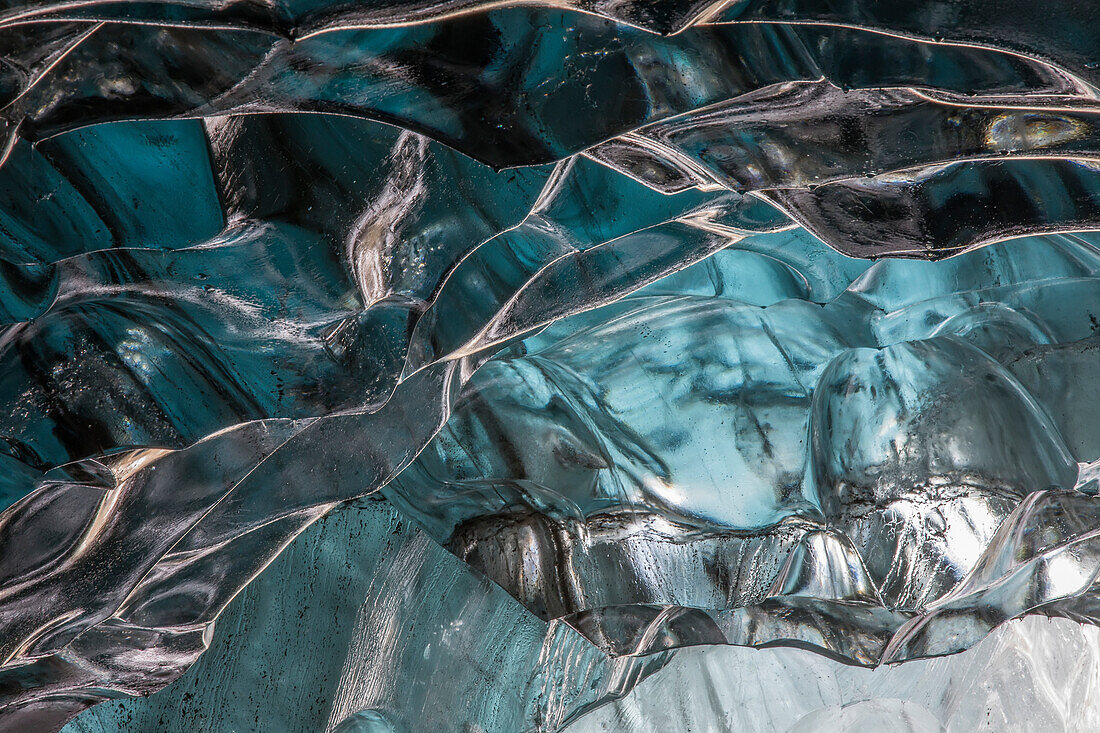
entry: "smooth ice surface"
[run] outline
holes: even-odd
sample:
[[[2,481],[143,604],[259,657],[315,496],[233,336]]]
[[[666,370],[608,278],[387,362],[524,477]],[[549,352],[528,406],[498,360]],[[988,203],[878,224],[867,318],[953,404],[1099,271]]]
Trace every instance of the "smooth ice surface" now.
[[[1095,402],[1068,403],[1034,376],[1067,351],[1091,350],[1096,337],[1098,251],[1088,240],[1074,236],[1021,239],[938,263],[885,260],[858,270],[825,269],[851,279],[843,291],[812,283],[825,251],[810,238],[781,234],[749,239],[603,309],[564,320],[488,361],[463,388],[447,424],[411,467],[382,491],[450,548],[506,588],[542,618],[564,618],[610,653],[641,653],[683,644],[798,642],[865,664],[947,653],[970,646],[998,623],[1028,611],[1091,619],[1095,489],[1079,469],[1098,459],[1093,447],[1064,440],[1061,428],[1093,420]],[[750,253],[753,243],[778,239],[785,247]]]
[[[474,574],[383,502],[366,501],[341,508],[310,528],[229,606],[219,621],[208,652],[177,681],[151,698],[135,698],[99,705],[66,727],[66,733],[105,733],[109,731],[242,730],[370,732],[436,730],[518,731],[537,727],[553,729],[612,696],[623,694],[639,679],[664,665],[668,655],[610,660],[564,624],[541,622],[490,582]]]
[[[1022,730],[1070,732],[1096,729],[1100,722],[1097,688],[1100,683],[1100,632],[1094,627],[1065,620],[1030,617],[1003,625],[974,648],[957,655],[868,670],[844,665],[802,650],[713,647],[681,650],[667,667],[643,681],[627,696],[591,713],[565,728],[570,733],[641,733],[645,731],[781,731],[803,733],[813,731],[907,733]]]
[[[1034,617],[1006,624],[966,653],[870,670],[846,665],[808,651],[780,648],[698,647],[640,665],[624,659],[610,664],[563,626],[552,632],[491,584],[476,577],[382,503],[368,502],[340,509],[310,529],[224,612],[207,653],[177,682],[154,696],[106,703],[86,713],[65,728],[65,733],[180,730],[337,730],[341,733],[463,729],[464,724],[491,733],[523,730],[540,720],[548,730],[578,711],[581,715],[564,728],[571,733],[712,730],[865,730],[870,720],[884,732],[998,730],[1021,725],[1025,730],[1080,731],[1100,726],[1095,690],[1100,683],[1100,630],[1092,626]],[[641,679],[640,685],[621,700],[585,712],[585,705]],[[613,688],[616,667],[621,688]]]
[[[216,676],[235,668],[236,694],[260,694],[254,659],[305,646],[307,592],[339,618],[331,649],[310,674],[263,698],[303,726],[367,730],[450,727],[443,710],[478,728],[554,728],[631,687],[683,646],[795,646],[865,666],[959,653],[1021,614],[1097,623],[1100,287],[1097,19],[1091,3],[781,0],[610,2],[94,0],[80,3],[15,0],[0,5],[0,472],[0,727],[53,730],[101,699],[154,694],[193,667],[190,694],[215,695]],[[946,721],[944,709],[877,693],[851,707],[832,697],[790,724],[873,726],[886,717]],[[298,582],[314,565],[281,554],[303,545],[356,563],[321,592]],[[255,643],[239,652],[223,630],[230,617]],[[453,683],[472,664],[494,672],[486,682]],[[423,700],[427,684],[455,697],[434,709]],[[185,715],[220,715],[208,699]],[[239,699],[224,715],[259,714]],[[303,617],[282,612],[295,596]]]

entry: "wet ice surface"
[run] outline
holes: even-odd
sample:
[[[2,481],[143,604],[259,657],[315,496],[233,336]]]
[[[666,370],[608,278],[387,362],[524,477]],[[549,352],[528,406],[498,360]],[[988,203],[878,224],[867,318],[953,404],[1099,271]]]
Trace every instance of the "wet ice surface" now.
[[[366,501],[339,509],[310,528],[231,604],[217,624],[209,650],[175,684],[148,698],[131,698],[98,706],[66,726],[67,733],[125,730],[174,730],[401,731],[462,729],[463,725],[486,731],[553,729],[630,687],[666,662],[669,654],[611,660],[564,624],[542,622],[484,578],[476,577],[457,560],[383,502]]]
[[[786,234],[774,252],[723,251],[610,307],[565,320],[488,361],[464,386],[448,424],[407,471],[382,491],[437,538],[544,618],[563,618],[611,653],[641,653],[688,644],[800,642],[866,664],[963,650],[1000,622],[1034,608],[1081,618],[1090,596],[1094,486],[1077,479],[1095,449],[1062,437],[1087,417],[1085,403],[1042,405],[1063,388],[1035,379],[1071,354],[1091,351],[1095,326],[1084,312],[1075,327],[1057,290],[1093,290],[1092,279],[1047,275],[1091,269],[1096,251],[1077,236],[1019,240],[940,263],[884,261],[868,266],[835,296],[799,272],[800,258],[820,262],[825,252],[803,235]],[[741,279],[752,265],[774,269]],[[816,287],[829,301],[819,306],[811,294]]]
[[[1095,729],[1100,722],[1095,690],[1100,681],[1097,627],[1033,616],[1005,624],[973,648],[961,654],[871,670],[841,665],[818,655],[795,649],[750,650],[736,647],[711,647],[682,650],[667,667],[644,681],[626,697],[597,710],[565,728],[571,733],[593,733],[597,731],[702,730],[790,731],[880,731],[891,733],[1024,730],[1078,731]]]
[[[345,615],[333,657],[347,660],[299,711],[304,725],[384,730],[426,726],[445,712],[482,729],[557,728],[635,685],[680,685],[679,660],[727,653],[767,660],[789,652],[679,651],[683,647],[790,645],[865,666],[910,660],[898,670],[975,645],[1008,619],[1027,614],[1096,623],[1097,527],[1100,170],[1097,166],[1097,31],[1088,3],[923,3],[896,8],[799,2],[498,3],[106,2],[9,3],[0,9],[0,113],[5,141],[0,169],[0,538],[0,721],[7,727],[54,729],[97,700],[157,692],[196,662],[263,668],[218,635],[223,612],[304,531],[346,502],[373,496],[404,519],[400,542],[375,514],[360,533],[377,552],[360,571],[383,585],[310,591]],[[874,691],[822,698],[783,725],[862,725],[887,717],[947,723],[975,712]],[[499,676],[454,689],[454,704],[416,707],[428,680],[477,660]],[[280,630],[287,655],[308,627],[237,604],[234,619]],[[425,630],[460,623],[475,631],[452,634],[446,664],[425,655]],[[285,582],[254,593],[279,602],[306,568],[284,563]],[[461,594],[424,592],[445,558]],[[1027,658],[1063,643],[1029,630]],[[524,633],[485,638],[499,614]],[[374,680],[368,659],[385,659],[394,674]],[[402,606],[411,587],[437,604]],[[481,710],[506,689],[514,706]],[[381,623],[390,647],[371,647]],[[697,713],[725,715],[726,701]],[[333,529],[321,543],[348,543]]]
[[[103,733],[120,730],[273,730],[405,731],[470,727],[486,731],[520,731],[541,724],[550,730],[577,714],[567,731],[730,730],[865,730],[870,723],[885,731],[1004,730],[1080,731],[1095,728],[1100,714],[1092,692],[1100,681],[1097,627],[1035,616],[1004,625],[965,653],[871,670],[849,666],[809,651],[785,648],[696,647],[634,661],[609,662],[566,627],[553,631],[484,579],[478,579],[383,503],[370,502],[339,509],[311,528],[228,608],[217,625],[211,647],[179,681],[154,696],[106,703],[77,718],[65,733]],[[642,683],[622,700],[592,709],[584,706],[625,690],[640,679]]]

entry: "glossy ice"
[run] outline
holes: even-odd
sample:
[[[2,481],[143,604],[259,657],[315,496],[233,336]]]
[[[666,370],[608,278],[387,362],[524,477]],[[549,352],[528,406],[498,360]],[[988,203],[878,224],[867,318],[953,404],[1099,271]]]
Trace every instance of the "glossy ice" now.
[[[1100,170],[1097,166],[1096,20],[1087,3],[1058,2],[1055,22],[1028,5],[923,1],[896,9],[864,2],[239,3],[98,1],[86,3],[11,2],[0,6],[0,323],[0,665],[2,726],[53,729],[102,698],[151,694],[178,677],[213,643],[187,684],[211,685],[201,669],[258,669],[273,637],[298,645],[306,625],[233,600],[242,593],[279,601],[280,587],[261,573],[301,534],[348,501],[385,497],[308,535],[327,552],[373,548],[355,582],[318,591],[354,631],[332,643],[347,667],[328,676],[293,725],[382,730],[467,724],[483,729],[558,728],[656,671],[677,647],[713,644],[801,646],[864,665],[957,653],[1016,615],[1038,614],[1096,623],[1097,342],[1100,317]],[[498,665],[500,673],[429,710],[418,693],[466,664]],[[443,599],[429,587],[443,549],[500,585],[520,606],[449,559],[457,591]],[[217,635],[223,612],[258,630],[254,661]],[[311,683],[304,678],[278,694],[293,707]],[[307,565],[283,563],[287,595]],[[524,632],[486,637],[497,617]],[[380,682],[364,671],[383,658],[393,674]],[[399,604],[407,581],[430,602]],[[383,625],[390,647],[359,646]],[[514,706],[481,708],[507,688]],[[440,623],[455,630],[446,642],[429,641]],[[445,660],[420,653],[444,642]]]
[[[866,664],[955,651],[973,643],[999,621],[1037,609],[1076,617],[1093,577],[1088,551],[1096,507],[1093,485],[1078,481],[1079,466],[1097,460],[1094,449],[1066,443],[1063,426],[1079,425],[1095,403],[1054,398],[1035,376],[1062,362],[1064,350],[1091,350],[1096,334],[1098,250],[1078,236],[1021,239],[936,264],[888,260],[871,265],[825,305],[813,302],[799,261],[824,252],[805,235],[781,234],[786,248],[766,254],[733,248],[625,298],[604,313],[592,312],[566,319],[490,360],[465,384],[448,423],[412,466],[382,491],[430,532],[545,618],[564,618],[608,651],[622,654],[693,643],[761,644],[796,640]]]

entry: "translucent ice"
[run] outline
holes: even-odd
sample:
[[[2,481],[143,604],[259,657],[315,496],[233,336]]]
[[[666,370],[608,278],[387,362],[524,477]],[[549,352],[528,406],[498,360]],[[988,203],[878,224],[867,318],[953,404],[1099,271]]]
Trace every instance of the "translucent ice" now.
[[[116,703],[72,725],[156,723],[174,706],[172,725],[247,728],[278,716],[294,729],[556,729],[637,708],[598,708],[637,685],[687,685],[673,650],[693,645],[796,646],[862,666],[955,654],[1021,615],[1097,624],[1100,254],[1096,14],[1087,2],[826,2],[791,0],[607,2],[98,0],[77,3],[13,1],[0,5],[0,514],[0,727],[53,730],[104,698],[146,696],[187,675],[149,703]],[[823,696],[783,726],[867,726],[889,717],[925,727],[975,719],[911,695]],[[317,567],[294,553],[307,546],[357,566],[318,589],[300,581]],[[310,664],[271,688],[259,670],[292,650]],[[312,597],[339,625],[325,646],[306,643],[329,618],[307,613]],[[249,634],[248,650],[230,641],[228,620]],[[698,713],[723,717],[731,707],[719,700]],[[201,695],[197,708],[180,708],[178,694]],[[215,697],[229,674],[232,706]],[[301,616],[276,608],[296,598]],[[256,693],[269,711],[241,703]]]

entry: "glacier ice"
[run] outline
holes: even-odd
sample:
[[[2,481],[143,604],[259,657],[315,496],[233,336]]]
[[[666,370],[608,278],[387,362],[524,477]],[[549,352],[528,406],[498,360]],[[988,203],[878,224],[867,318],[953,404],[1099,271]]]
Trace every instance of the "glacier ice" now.
[[[618,657],[618,670],[566,626],[541,623],[490,582],[476,576],[383,503],[366,501],[340,508],[310,528],[232,603],[217,623],[210,649],[174,684],[147,698],[126,698],[94,707],[68,725],[64,733],[103,733],[120,730],[327,730],[384,733],[426,729],[504,731],[560,727],[572,732],[668,730],[863,730],[857,725],[870,719],[890,733],[915,731],[1090,730],[1100,723],[1100,710],[1093,692],[1100,681],[1100,630],[1096,626],[1032,616],[1003,625],[968,652],[871,670],[847,665],[803,649],[705,646],[641,657]],[[404,643],[413,626],[417,642]]]
[[[973,643],[996,624],[1029,609],[1087,618],[1076,605],[1095,575],[1088,562],[1071,570],[1087,553],[1096,503],[1091,484],[1078,485],[1079,465],[1096,459],[1087,451],[1071,452],[1058,427],[1089,404],[1061,405],[1054,418],[1012,372],[1020,357],[1041,361],[1053,343],[1092,343],[1093,323],[1065,318],[1067,300],[1050,303],[1056,320],[1045,319],[1043,299],[1083,281],[1042,274],[1095,267],[1095,249],[1077,237],[1020,239],[940,263],[884,260],[871,265],[825,305],[814,304],[797,278],[797,242],[787,239],[790,265],[767,256],[779,277],[725,281],[720,272],[746,273],[746,251],[729,249],[618,301],[606,317],[595,311],[568,318],[494,357],[472,375],[455,402],[451,419],[412,465],[382,491],[437,538],[545,618],[563,618],[616,655],[695,643],[767,644],[795,640],[867,664],[956,651]],[[942,290],[895,291],[897,283],[925,284],[931,272],[947,279]],[[1080,293],[1073,301],[1087,313],[1090,301]],[[806,255],[821,246],[803,236]]]
[[[311,527],[228,607],[215,628],[210,648],[175,684],[148,698],[127,698],[97,706],[67,725],[65,733],[88,733],[113,730],[338,730],[342,733],[460,729],[464,725],[485,731],[557,728],[626,691],[668,662],[669,654],[610,659],[563,623],[540,621],[486,579],[472,572],[384,502],[361,500],[336,510]]]
[[[943,703],[980,676],[996,696],[1021,679],[999,671],[1019,657],[1053,679],[1070,674],[1054,657],[1093,643],[1098,607],[1100,219],[1098,28],[1089,2],[828,2],[793,0],[577,2],[97,0],[75,3],[14,0],[0,6],[0,657],[0,727],[56,731],[88,707],[71,729],[289,726],[292,730],[589,729],[710,726],[762,706],[719,667],[782,668],[783,686],[806,687],[795,667],[818,668],[839,686],[766,715],[776,728],[885,725],[967,728],[986,707]],[[1004,723],[1089,728],[1093,719],[1035,683]],[[692,710],[667,702],[700,685],[717,692]],[[275,681],[265,670],[294,652],[301,672]],[[928,670],[950,670],[972,680],[940,684]],[[1080,675],[1095,678],[1096,657],[1081,653]]]
[[[1014,730],[1079,731],[1095,729],[1100,723],[1095,691],[1098,682],[1097,627],[1031,616],[1003,625],[971,650],[952,656],[921,660],[875,670],[847,666],[803,650],[784,648],[750,650],[731,646],[699,647],[680,652],[665,668],[640,683],[630,694],[588,714],[564,729],[572,733],[593,733],[597,731],[712,730],[781,731],[792,733],[825,730],[852,733],[872,729],[892,733],[917,733]]]

